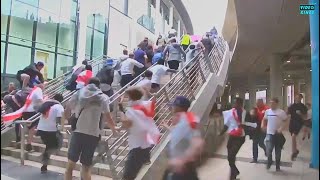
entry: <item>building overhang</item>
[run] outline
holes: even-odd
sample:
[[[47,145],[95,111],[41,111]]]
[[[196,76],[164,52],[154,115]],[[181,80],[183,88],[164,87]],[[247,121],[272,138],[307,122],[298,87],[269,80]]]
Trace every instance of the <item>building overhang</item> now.
[[[194,32],[192,24],[191,19],[188,12],[187,11],[186,7],[184,5],[181,0],[173,0],[171,1],[178,12],[180,16],[181,17],[184,24],[187,32],[191,34],[195,33]]]

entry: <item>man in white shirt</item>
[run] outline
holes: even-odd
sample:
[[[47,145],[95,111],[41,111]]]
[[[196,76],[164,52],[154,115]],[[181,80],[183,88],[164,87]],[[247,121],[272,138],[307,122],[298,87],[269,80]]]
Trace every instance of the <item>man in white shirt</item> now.
[[[158,92],[156,91],[160,90],[160,85],[162,76],[166,75],[167,72],[175,73],[179,71],[171,69],[167,68],[169,67],[164,66],[164,60],[162,59],[160,59],[155,66],[151,67],[150,70],[151,71],[153,75],[152,74],[151,84],[152,82],[151,88],[153,93]]]
[[[140,88],[134,87],[130,87],[126,92],[129,98],[129,106],[125,113],[122,106],[120,106],[121,114],[122,127],[120,128],[128,129],[128,143],[130,151],[129,150],[128,158],[125,164],[123,176],[123,180],[134,180],[136,177],[142,166],[150,160],[150,151],[152,146],[157,143],[160,137],[160,133],[153,119],[155,112],[154,105],[155,101],[143,101],[141,100],[143,93]]]
[[[37,129],[37,133],[41,138],[41,139],[46,146],[44,153],[43,151],[42,161],[43,165],[41,168],[41,172],[46,172],[49,159],[51,154],[58,149],[59,145],[59,141],[62,139],[58,139],[58,133],[60,133],[58,130],[58,124],[61,124],[61,119],[63,115],[64,111],[64,109],[61,103],[63,100],[63,96],[60,94],[56,94],[53,98],[53,100],[46,100],[40,108],[39,111],[41,114],[39,123]]]
[[[121,87],[123,87],[127,85],[129,83],[134,79],[133,72],[133,70],[135,66],[139,68],[143,68],[145,66],[142,64],[132,58],[134,58],[134,54],[132,53],[130,53],[128,58],[121,63],[121,70],[120,68],[121,75],[121,79],[120,83]]]
[[[282,132],[284,125],[284,121],[286,121],[287,117],[286,112],[281,109],[280,109],[278,105],[279,101],[277,98],[272,98],[271,102],[270,100],[271,105],[271,109],[266,110],[265,115],[261,124],[262,128],[266,130],[266,135],[267,133],[265,140],[266,143],[268,160],[267,165],[267,169],[271,169],[270,168],[272,164],[272,155],[273,149],[275,149],[276,169],[276,171],[280,171],[280,167],[281,151],[285,141],[285,139],[282,133]]]

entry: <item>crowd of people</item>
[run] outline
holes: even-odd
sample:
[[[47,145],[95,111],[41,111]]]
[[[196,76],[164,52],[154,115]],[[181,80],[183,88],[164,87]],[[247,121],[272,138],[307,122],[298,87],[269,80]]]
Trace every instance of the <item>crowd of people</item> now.
[[[248,112],[244,109],[243,99],[239,98],[236,98],[234,106],[231,110],[223,111],[224,127],[220,134],[221,135],[228,131],[229,137],[227,146],[228,156],[228,160],[230,168],[230,180],[235,180],[240,173],[235,163],[236,156],[245,141],[245,136],[248,135],[252,141],[252,154],[253,158],[251,163],[258,163],[258,146],[262,149],[264,154],[267,158],[266,169],[270,169],[273,163],[273,150],[275,150],[275,161],[276,171],[280,171],[281,152],[286,141],[283,131],[287,129],[287,121],[290,120],[288,128],[292,139],[292,149],[291,160],[295,161],[299,153],[297,146],[297,136],[303,128],[303,141],[306,137],[310,138],[310,130],[312,125],[311,120],[311,106],[308,102],[307,106],[302,103],[303,96],[300,94],[295,96],[295,100],[293,104],[289,106],[287,111],[281,109],[279,105],[279,98],[272,98],[270,101],[270,107],[265,104],[262,99],[257,100],[256,106]]]
[[[144,164],[150,163],[150,149],[159,142],[160,132],[153,119],[155,112],[155,98],[163,82],[162,78],[168,73],[177,73],[182,63],[188,62],[202,51],[209,51],[199,42],[192,42],[190,35],[185,33],[180,40],[176,36],[176,32],[171,32],[170,37],[166,40],[160,35],[154,46],[147,37],[140,43],[134,51],[123,50],[123,54],[119,58],[111,59],[105,59],[103,67],[95,75],[92,65],[86,60],[72,68],[72,72],[65,86],[67,90],[75,92],[67,103],[63,104],[64,98],[62,94],[55,94],[51,97],[45,98],[44,90],[46,83],[41,71],[44,66],[44,62],[37,62],[17,72],[16,78],[20,84],[20,90],[16,90],[15,85],[10,82],[8,91],[2,93],[2,106],[10,107],[13,111],[3,114],[1,118],[3,122],[8,123],[19,119],[28,120],[39,112],[41,117],[28,122],[28,135],[26,150],[30,152],[32,148],[33,136],[40,136],[46,148],[42,156],[42,163],[41,172],[46,172],[51,154],[62,148],[63,137],[61,133],[64,124],[70,124],[72,132],[68,148],[68,162],[66,166],[65,179],[72,180],[72,173],[78,160],[82,165],[81,175],[84,180],[92,179],[90,170],[93,164],[93,156],[101,138],[101,132],[106,126],[112,130],[113,135],[117,137],[121,130],[128,130],[129,155],[125,165],[123,179],[128,180],[135,179],[139,171]],[[203,146],[203,141],[197,125],[200,121],[195,114],[188,112],[191,103],[186,97],[178,96],[171,105],[175,114],[172,123],[172,127],[165,123],[160,124],[165,128],[169,129],[172,134],[170,149],[170,159],[167,171],[164,178],[178,179],[184,179],[189,176],[196,178],[196,171],[193,162],[200,153]],[[113,106],[110,105],[110,98],[113,94],[113,85],[119,85],[123,87],[128,87],[125,94],[128,98],[128,105],[124,109],[122,99],[119,103],[119,109],[122,113],[120,118],[121,126],[116,123],[111,114]],[[16,134],[16,142],[20,142],[20,127],[17,122],[15,126]],[[189,142],[189,146],[179,147],[180,140]],[[133,86],[135,77],[138,82]]]

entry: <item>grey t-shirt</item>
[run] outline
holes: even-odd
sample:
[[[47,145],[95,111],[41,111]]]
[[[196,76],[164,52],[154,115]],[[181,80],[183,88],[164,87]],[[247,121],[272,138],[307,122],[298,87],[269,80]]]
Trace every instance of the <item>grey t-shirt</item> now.
[[[101,90],[99,89],[95,91],[86,90],[89,85],[80,90],[78,93],[74,94],[70,101],[71,104],[74,109],[76,116],[78,119],[75,132],[77,132],[98,137],[99,137],[101,131],[100,127],[101,127],[100,121],[101,123],[101,117],[103,113],[107,113],[110,112],[109,107],[109,98],[107,95],[103,94]]]

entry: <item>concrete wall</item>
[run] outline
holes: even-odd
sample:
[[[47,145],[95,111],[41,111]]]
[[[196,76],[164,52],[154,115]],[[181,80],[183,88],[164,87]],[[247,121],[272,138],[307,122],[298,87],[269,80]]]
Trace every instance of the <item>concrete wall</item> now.
[[[222,119],[215,119],[210,117],[210,113],[217,97],[221,96],[223,92],[225,85],[230,59],[230,53],[227,47],[223,62],[217,75],[213,74],[210,74],[206,82],[202,87],[200,91],[196,96],[196,100],[194,100],[191,106],[190,110],[197,114],[201,120],[201,130],[205,138],[206,144],[204,155],[212,155],[214,152],[216,147],[218,147],[223,137],[217,135],[221,128],[222,130],[223,124]],[[160,146],[154,153],[151,158],[151,164],[142,168],[137,179],[150,180],[160,180],[167,166],[167,161],[168,161],[165,150],[169,142],[169,137],[166,137],[164,141],[160,145]]]

